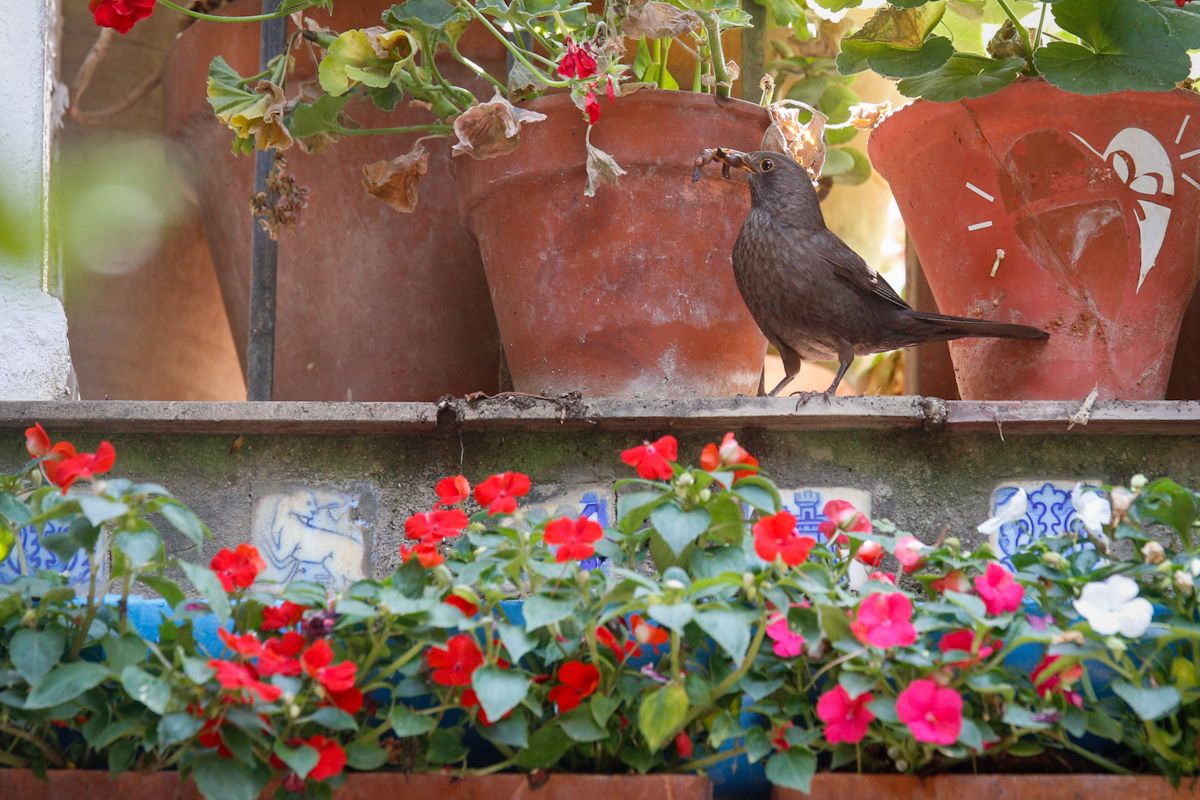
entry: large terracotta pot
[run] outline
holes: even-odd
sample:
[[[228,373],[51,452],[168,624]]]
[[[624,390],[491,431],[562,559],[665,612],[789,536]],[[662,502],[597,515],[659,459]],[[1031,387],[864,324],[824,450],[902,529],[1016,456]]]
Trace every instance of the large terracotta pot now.
[[[924,777],[901,775],[871,775],[820,773],[814,777],[811,794],[805,795],[797,791],[775,788],[771,800],[966,800],[1084,800],[1101,797],[1122,798],[1154,798],[1164,800],[1200,800],[1200,790],[1186,779],[1176,791],[1165,778],[1153,776],[1126,776],[1103,774],[1015,774],[939,775]]]
[[[441,800],[636,800],[711,800],[712,790],[707,777],[691,775],[654,775],[644,776],[553,774],[534,786],[524,774],[500,774],[483,777],[455,778],[451,776],[392,772],[348,773],[343,784],[334,794],[335,800],[392,800],[396,798],[437,798]],[[176,772],[124,773],[112,779],[107,772],[76,770],[50,770],[44,781],[25,769],[0,769],[0,786],[5,800],[105,800],[118,797],[124,800],[203,800],[194,785]],[[275,796],[269,787],[263,798]]]
[[[1200,162],[1183,160],[1200,149],[1200,95],[1182,90],[1163,93],[1122,93],[1089,97],[1067,93],[1032,78],[982,98],[942,104],[919,100],[895,114],[872,133],[869,149],[872,162],[890,184],[941,312],[1034,325],[1050,332],[1049,341],[963,340],[950,344],[958,383],[963,399],[1081,399],[1098,385],[1101,398],[1163,399],[1183,313],[1197,283],[1200,236]],[[1005,255],[992,276],[998,249]]]
[[[602,185],[592,199],[584,196],[586,122],[566,94],[552,95],[528,103],[526,107],[548,115],[545,121],[523,126],[520,146],[511,154],[487,160],[455,159],[463,219],[480,246],[514,388],[528,392],[556,394],[577,390],[596,396],[726,396],[757,391],[766,344],[741,300],[732,275],[731,251],[750,202],[746,183],[719,179],[716,168],[692,184],[693,160],[703,148],[721,145],[756,150],[767,125],[766,111],[752,104],[689,92],[644,90],[602,104],[603,115],[592,133],[592,144],[610,153],[627,172],[616,186]]]
[[[449,392],[496,391],[501,358],[496,327],[477,249],[459,222],[447,146],[433,141],[416,213],[402,214],[366,194],[361,184],[361,166],[407,153],[415,137],[348,136],[318,155],[305,155],[296,146],[285,154],[290,173],[312,193],[299,230],[280,234],[279,249],[274,399],[295,400],[429,401]],[[253,183],[253,158],[231,155],[231,133],[215,119],[205,97],[207,66],[219,54],[244,75],[258,72],[259,26],[198,22],[185,29],[170,54],[164,78],[167,134],[179,145],[178,152],[199,203],[235,339],[244,363],[248,326],[251,220],[247,209]],[[396,127],[432,121],[429,113],[402,105],[388,115],[368,101],[358,100],[346,110],[362,127]],[[318,19],[340,29],[378,24],[387,0],[339,0],[333,20]],[[469,30],[462,45],[472,58],[494,74],[504,74],[504,49],[483,31]],[[483,94],[487,88],[454,62],[443,66],[447,77]],[[292,82],[313,77],[316,66],[302,47]],[[240,0],[222,9],[222,13],[248,14],[260,11],[259,0]]]

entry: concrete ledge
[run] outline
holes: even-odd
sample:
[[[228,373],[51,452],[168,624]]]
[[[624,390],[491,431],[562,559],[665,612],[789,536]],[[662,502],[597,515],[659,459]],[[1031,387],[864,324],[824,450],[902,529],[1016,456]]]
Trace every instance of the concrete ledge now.
[[[57,432],[135,433],[332,434],[385,435],[459,431],[595,430],[600,431],[697,431],[756,428],[775,431],[882,430],[920,430],[956,433],[1037,434],[1200,434],[1200,402],[1098,402],[1081,418],[1079,402],[969,402],[920,397],[813,398],[799,405],[794,398],[701,398],[685,400],[585,399],[570,395],[555,399],[513,394],[475,401],[447,398],[438,403],[352,403],[296,402],[231,403],[130,401],[0,402],[0,428],[18,428],[37,420]]]

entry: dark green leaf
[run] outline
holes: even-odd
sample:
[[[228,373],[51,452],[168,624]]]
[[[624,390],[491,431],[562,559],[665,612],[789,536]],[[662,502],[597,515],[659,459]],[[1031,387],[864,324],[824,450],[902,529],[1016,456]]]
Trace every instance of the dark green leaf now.
[[[289,746],[280,741],[276,741],[274,745],[274,754],[301,779],[306,778],[308,774],[317,764],[319,760],[319,754],[316,749],[306,744],[301,744],[295,747]]]
[[[430,737],[430,744],[426,754],[428,761],[433,764],[449,764],[458,762],[465,758],[469,750],[462,742],[462,729],[437,729]]]
[[[566,734],[573,740],[577,742],[592,742],[604,740],[608,735],[604,728],[600,727],[593,718],[589,708],[582,705],[559,717],[559,723]]]
[[[770,757],[766,763],[766,777],[773,785],[807,794],[810,790],[813,776],[816,770],[817,763],[815,755],[806,749],[797,747],[792,747]]]
[[[695,617],[695,610],[691,603],[687,602],[652,605],[648,607],[648,615],[654,620],[682,635],[686,625]]]
[[[200,757],[193,767],[192,776],[197,787],[207,800],[257,800],[266,782],[265,775],[258,774],[242,763],[213,754]]]
[[[517,626],[501,622],[496,625],[502,643],[507,651],[512,662],[515,663],[538,646],[536,640],[527,634],[525,630]]]
[[[371,771],[379,769],[388,762],[388,752],[373,742],[367,741],[355,741],[344,747],[347,758],[347,763],[350,768],[361,771]]]
[[[1150,4],[1163,16],[1167,23],[1171,34],[1190,50],[1200,49],[1200,8],[1193,1],[1180,9],[1174,0],[1150,0]]]
[[[523,610],[526,631],[531,632],[567,618],[573,614],[578,604],[578,597],[559,600],[538,595],[531,598],[524,603]]]
[[[84,662],[77,662],[58,666],[46,675],[32,691],[26,701],[25,708],[30,709],[50,708],[67,702],[76,698],[88,690],[97,686],[109,677],[109,671],[105,666]]]
[[[432,717],[418,714],[406,706],[397,704],[392,710],[390,716],[390,722],[395,735],[401,738],[423,735],[433,730],[436,724]]]
[[[850,672],[842,672],[839,678],[839,683],[846,692],[850,699],[853,700],[863,694],[869,692],[873,689],[877,682],[876,678],[866,674]]]
[[[108,521],[123,516],[129,512],[129,507],[124,503],[111,501],[103,497],[92,495],[85,495],[78,499],[81,510],[93,526],[99,526]]]
[[[749,647],[755,614],[741,611],[722,610],[700,611],[695,618],[696,624],[706,633],[738,664],[742,662]]]
[[[383,14],[384,23],[395,28],[422,28],[430,30],[441,30],[452,22],[463,19],[462,12],[445,0],[409,0],[401,4],[394,5]]]
[[[203,726],[203,720],[197,718],[190,713],[180,712],[163,716],[159,721],[157,727],[157,736],[159,749],[167,748],[186,741],[199,732]]]
[[[359,727],[353,716],[338,708],[329,706],[318,709],[306,719],[321,726],[330,731],[356,731]]]
[[[575,744],[554,722],[550,722],[535,732],[528,740],[528,746],[517,755],[516,765],[527,770],[549,768],[558,762]]]
[[[680,555],[686,547],[696,540],[711,524],[711,515],[707,510],[701,509],[685,511],[677,504],[673,502],[655,508],[650,515],[651,524],[676,556]]]
[[[173,609],[185,600],[185,595],[175,582],[164,577],[153,575],[138,575],[138,581],[154,591]]]
[[[499,720],[524,700],[528,692],[529,682],[528,678],[517,672],[490,666],[477,668],[471,675],[472,686],[483,709],[489,719]]]
[[[114,539],[114,545],[129,561],[129,566],[135,569],[142,567],[154,560],[158,554],[161,546],[161,539],[156,532],[149,530],[130,531],[126,530],[117,534]]]
[[[489,741],[495,744],[522,749],[527,747],[529,743],[528,723],[524,714],[517,714],[489,726],[482,726],[476,730]]]
[[[911,97],[920,97],[937,102],[951,102],[966,98],[973,98],[992,93],[1013,82],[1025,67],[1025,61],[1017,56],[1001,60],[965,55],[955,55],[939,68],[926,74],[901,80],[897,86],[900,92]]]
[[[209,533],[207,528],[192,511],[181,503],[171,500],[164,504],[160,511],[170,524],[197,546],[202,546]]]
[[[1141,720],[1152,721],[1170,714],[1179,707],[1181,700],[1178,690],[1172,686],[1164,686],[1156,688],[1141,687],[1122,680],[1115,680],[1112,684],[1113,691],[1131,707]]]
[[[66,634],[62,628],[57,626],[38,631],[23,628],[14,633],[9,643],[9,655],[16,671],[30,685],[36,685],[58,662],[65,646]]]
[[[136,666],[126,666],[121,675],[122,685],[132,698],[140,702],[156,714],[163,714],[171,696],[170,686],[163,680],[148,673]]]
[[[22,527],[30,522],[32,516],[28,508],[13,495],[8,492],[0,492],[0,515],[6,518],[17,528]]]
[[[190,581],[206,600],[210,609],[222,624],[229,620],[231,611],[229,601],[225,591],[216,574],[206,567],[182,561],[178,563]]]

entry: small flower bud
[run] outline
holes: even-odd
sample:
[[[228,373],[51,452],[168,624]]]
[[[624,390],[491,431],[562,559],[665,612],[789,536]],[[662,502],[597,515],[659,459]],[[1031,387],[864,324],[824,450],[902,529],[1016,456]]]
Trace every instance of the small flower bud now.
[[[676,486],[686,488],[694,485],[695,481],[694,477],[692,476],[690,472],[683,472],[675,479]]]
[[[951,536],[953,537],[947,537],[943,542],[943,546],[952,552],[958,552],[961,548],[961,542],[959,538]]]
[[[1143,474],[1140,473],[1133,476],[1130,481],[1130,488],[1135,492],[1140,492],[1148,483],[1147,477]]]
[[[1052,568],[1060,570],[1065,570],[1068,566],[1068,561],[1064,556],[1056,552],[1050,551],[1043,554],[1042,560],[1045,565]]]
[[[1194,580],[1192,575],[1187,571],[1180,570],[1174,573],[1173,579],[1176,588],[1181,594],[1188,595],[1192,593],[1194,585]]]
[[[906,772],[909,767],[908,762],[902,759],[896,759],[894,763],[897,771],[900,772]]]
[[[291,718],[294,719],[299,717],[302,711],[302,709],[299,704],[293,703],[288,706],[288,713]]]
[[[712,493],[710,489],[706,488],[701,490],[699,494],[699,500],[703,503],[707,503],[711,499]]]
[[[1111,499],[1113,512],[1117,515],[1124,515],[1129,509],[1136,496],[1136,493],[1125,488],[1120,486],[1112,488]]]
[[[686,589],[686,587],[681,581],[672,578],[665,581],[664,586],[665,588],[677,591],[682,591]]]
[[[1161,544],[1155,541],[1149,541],[1141,549],[1141,553],[1146,562],[1150,564],[1158,564],[1162,563],[1165,557],[1165,552]]]
[[[102,496],[106,493],[107,487],[106,481],[102,480],[96,480],[92,485],[92,493],[98,496]]]
[[[1105,640],[1105,644],[1108,649],[1113,652],[1122,653],[1128,649],[1126,643],[1118,636],[1110,636]]]
[[[888,758],[894,761],[900,758],[901,753],[898,747],[892,745],[887,748],[887,754]]]

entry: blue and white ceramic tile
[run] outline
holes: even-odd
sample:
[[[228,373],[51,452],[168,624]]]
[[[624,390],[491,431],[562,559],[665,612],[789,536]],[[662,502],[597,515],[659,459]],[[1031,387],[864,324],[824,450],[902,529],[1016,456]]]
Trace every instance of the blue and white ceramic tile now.
[[[253,518],[252,539],[267,565],[260,578],[280,585],[297,580],[317,582],[337,589],[343,588],[364,577],[366,523],[358,513],[360,499],[357,495],[318,489],[300,489],[288,493],[268,494],[256,500]]]
[[[527,510],[539,510],[551,517],[566,515],[592,519],[603,528],[608,528],[611,524],[615,524],[615,504],[609,486],[597,485],[551,485],[538,487],[528,504],[524,504]],[[592,569],[600,565],[604,559],[594,558],[580,562],[584,568]]]
[[[1039,539],[1059,535],[1065,532],[1083,533],[1083,525],[1075,513],[1071,499],[1072,491],[1079,481],[1047,480],[1008,481],[997,486],[992,495],[988,517],[995,516],[1003,505],[1020,489],[1025,489],[1028,499],[1028,508],[1024,518],[1006,523],[991,538],[990,543],[1007,565],[1012,555]],[[1083,480],[1084,486],[1094,486],[1102,483],[1096,480]]]
[[[65,562],[52,551],[41,545],[41,534],[50,535],[65,532],[66,528],[52,521],[46,523],[40,535],[33,526],[25,526],[18,531],[26,565],[31,574],[41,570],[67,574],[69,584],[81,590],[86,590],[90,575],[90,559],[82,548],[75,556]],[[21,572],[18,550],[15,546],[8,557],[0,563],[0,584],[10,583],[20,576]]]
[[[831,500],[841,500],[849,502],[859,511],[870,518],[872,510],[872,498],[870,492],[847,487],[803,487],[794,489],[780,489],[784,508],[797,518],[797,534],[814,537],[819,541],[825,540],[819,529],[819,525],[826,520],[823,507]]]

